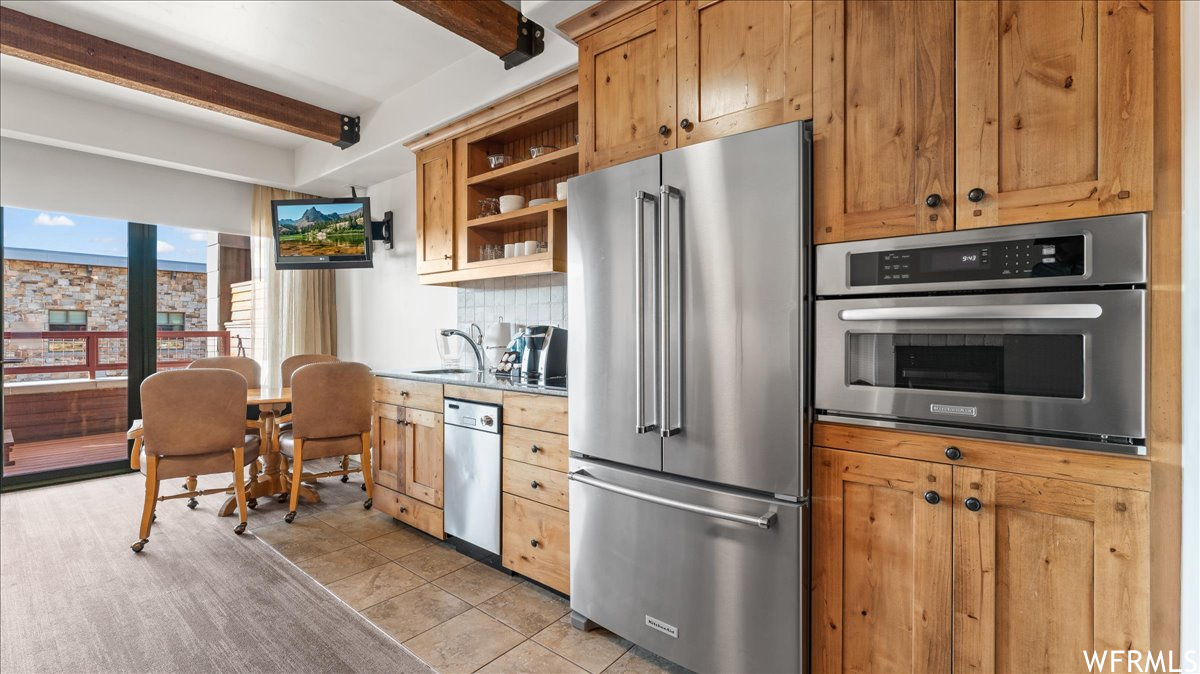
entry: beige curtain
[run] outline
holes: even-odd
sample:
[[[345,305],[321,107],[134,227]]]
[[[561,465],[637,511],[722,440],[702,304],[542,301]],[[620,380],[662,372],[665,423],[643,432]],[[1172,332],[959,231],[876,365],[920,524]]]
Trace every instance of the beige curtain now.
[[[255,319],[252,356],[262,364],[263,385],[277,385],[280,379],[280,365],[283,359],[296,354],[336,354],[337,324],[335,302],[335,272],[331,270],[276,270],[271,200],[311,198],[313,195],[254,185],[251,245]]]

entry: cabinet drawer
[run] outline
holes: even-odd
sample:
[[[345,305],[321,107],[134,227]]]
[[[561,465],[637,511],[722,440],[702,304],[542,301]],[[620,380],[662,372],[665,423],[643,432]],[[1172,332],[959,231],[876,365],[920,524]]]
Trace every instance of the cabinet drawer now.
[[[384,377],[375,377],[374,400],[380,402],[441,413],[443,404],[442,384]]]
[[[561,434],[568,434],[568,400],[564,397],[505,392],[503,400],[504,422],[515,426]]]
[[[509,494],[502,494],[502,556],[505,567],[565,593],[570,591],[569,525],[568,512]]]
[[[445,539],[443,527],[443,511],[427,504],[387,488],[375,484],[373,498],[373,508],[422,531],[441,539]]]
[[[502,468],[502,491],[527,498],[561,509],[568,509],[568,481],[565,473],[541,467],[505,459]]]
[[[517,426],[505,425],[503,429],[503,458],[544,467],[555,471],[566,472],[568,468],[568,436],[524,428]]]

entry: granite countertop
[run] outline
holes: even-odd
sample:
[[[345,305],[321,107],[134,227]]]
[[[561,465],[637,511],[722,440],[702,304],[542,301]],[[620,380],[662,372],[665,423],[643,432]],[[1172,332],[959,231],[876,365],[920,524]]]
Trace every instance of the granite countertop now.
[[[413,370],[376,370],[372,373],[377,376],[492,389],[534,394],[567,397],[567,389],[565,379],[561,382],[535,383],[514,377],[498,376],[491,372],[443,373],[429,372],[439,368],[421,368]]]

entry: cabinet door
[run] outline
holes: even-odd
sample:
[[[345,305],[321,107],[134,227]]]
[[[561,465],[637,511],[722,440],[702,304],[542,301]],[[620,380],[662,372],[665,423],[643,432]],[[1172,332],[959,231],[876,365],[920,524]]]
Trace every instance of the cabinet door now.
[[[1083,651],[1147,651],[1149,643],[1148,493],[1138,491],[994,471],[954,467],[954,670],[958,672],[1088,672]],[[980,508],[974,511],[967,509],[965,499],[976,499]]]
[[[686,145],[736,133],[810,118],[812,114],[812,0],[789,0],[781,2],[764,2],[741,0],[686,0],[677,6],[678,76],[678,145]]]
[[[907,235],[954,229],[954,7],[951,0],[898,0],[894,2],[819,0],[814,4],[814,240],[818,243]]]
[[[440,508],[443,507],[443,415],[429,411],[405,408],[405,427],[408,440],[404,468],[405,487],[404,492],[410,496]]]
[[[454,231],[453,140],[448,140],[418,152],[416,170],[417,181],[416,196],[417,204],[416,265],[418,274],[453,270],[454,266]]]
[[[374,406],[373,451],[372,478],[375,483],[398,492],[404,492],[404,478],[405,440],[402,423],[404,419],[403,409],[393,405],[376,402]]]
[[[812,603],[813,645],[811,670],[815,672],[941,672],[950,671],[952,468],[946,465],[819,448],[813,454],[813,546]]]
[[[581,40],[579,44],[579,129],[581,146],[581,172],[586,172],[658,153],[676,147],[676,99],[675,2],[663,2],[603,29]]]
[[[1043,2],[1036,0],[974,0],[957,2],[957,227],[979,227],[1149,210],[1153,207],[1153,16],[1147,3],[1086,0]]]

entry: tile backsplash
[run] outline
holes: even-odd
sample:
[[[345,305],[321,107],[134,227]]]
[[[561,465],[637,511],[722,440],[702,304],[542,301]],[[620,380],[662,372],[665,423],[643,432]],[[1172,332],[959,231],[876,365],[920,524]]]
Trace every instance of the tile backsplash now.
[[[566,274],[555,273],[530,276],[483,280],[460,283],[457,299],[457,317],[460,329],[466,330],[472,322],[486,330],[491,323],[501,320],[526,325],[550,325],[567,328],[566,295]]]

